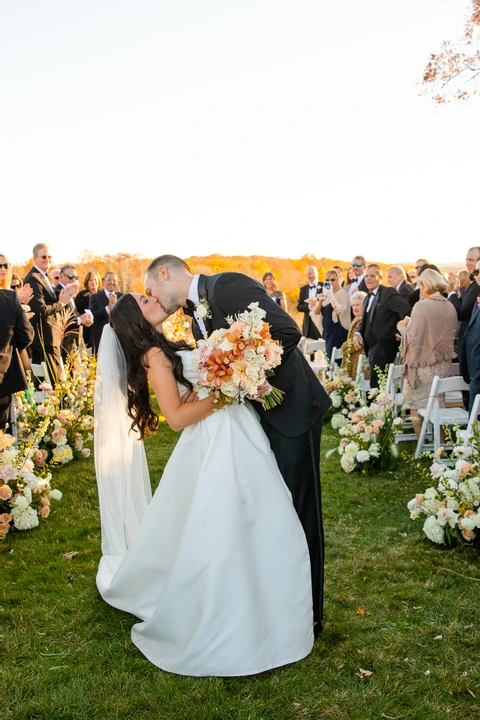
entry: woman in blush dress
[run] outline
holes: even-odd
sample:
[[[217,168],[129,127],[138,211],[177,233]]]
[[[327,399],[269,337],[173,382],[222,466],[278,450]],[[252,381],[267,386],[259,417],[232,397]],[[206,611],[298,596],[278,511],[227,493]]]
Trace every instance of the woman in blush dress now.
[[[447,282],[439,272],[427,268],[418,277],[421,300],[415,304],[412,310],[411,318],[407,317],[398,323],[397,328],[402,337],[400,350],[404,367],[403,408],[410,409],[413,428],[418,438],[423,421],[417,409],[426,407],[433,379],[436,375],[441,378],[450,377],[452,359],[456,356],[454,345],[458,322],[455,308],[442,293],[446,292]],[[444,406],[444,401],[439,399],[440,406]]]

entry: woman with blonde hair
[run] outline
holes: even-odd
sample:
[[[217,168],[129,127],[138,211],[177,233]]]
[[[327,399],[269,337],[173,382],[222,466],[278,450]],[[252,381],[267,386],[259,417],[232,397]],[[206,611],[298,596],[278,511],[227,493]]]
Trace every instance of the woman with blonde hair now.
[[[447,289],[447,283],[440,273],[432,269],[425,269],[418,278],[421,300],[413,306],[411,318],[407,317],[398,323],[397,328],[402,337],[400,349],[404,366],[403,409],[410,409],[413,427],[418,438],[423,423],[417,409],[426,407],[433,379],[436,375],[442,378],[450,376],[452,359],[456,356],[454,345],[457,328],[457,314],[454,307],[443,294]],[[440,406],[444,405],[440,399]]]
[[[348,292],[341,287],[341,279],[336,269],[327,271],[322,293],[317,296],[317,301],[310,312],[311,318],[319,330],[325,341],[327,357],[330,359],[333,347],[340,348],[347,338],[348,331],[351,326],[350,302]]]

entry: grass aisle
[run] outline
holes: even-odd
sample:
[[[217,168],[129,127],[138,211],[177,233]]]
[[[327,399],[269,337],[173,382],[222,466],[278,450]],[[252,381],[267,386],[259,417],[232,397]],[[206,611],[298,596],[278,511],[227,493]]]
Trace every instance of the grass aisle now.
[[[469,720],[480,719],[480,681],[478,663],[480,640],[480,582],[466,578],[480,578],[478,550],[460,547],[451,551],[432,546],[421,533],[421,526],[409,520],[405,504],[423,486],[406,472],[376,476],[348,476],[338,471],[336,457],[324,462],[322,472],[327,543],[326,628],[308,660],[252,678],[226,679],[213,678],[195,679],[169,675],[152,666],[129,641],[134,618],[111,608],[98,597],[94,580],[100,553],[100,542],[96,487],[92,460],[76,462],[57,475],[54,485],[65,493],[62,502],[53,504],[51,517],[34,531],[9,535],[2,545],[2,720],[65,720],[70,718],[192,720],[351,720],[455,718]],[[177,440],[165,424],[147,446],[151,475],[156,483]],[[332,431],[325,432],[323,451],[334,444]],[[75,559],[64,558],[64,553],[79,552]],[[360,667],[373,675],[360,679]]]

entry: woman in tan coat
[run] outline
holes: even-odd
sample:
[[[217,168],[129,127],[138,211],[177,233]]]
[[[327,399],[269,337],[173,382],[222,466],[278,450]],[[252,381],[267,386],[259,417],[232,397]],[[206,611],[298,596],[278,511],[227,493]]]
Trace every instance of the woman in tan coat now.
[[[362,318],[363,304],[367,294],[362,291],[355,291],[350,298],[350,304],[353,317],[346,341],[342,344],[342,361],[341,368],[346,372],[348,376],[355,380],[356,376],[358,363],[360,355],[364,354],[364,349],[363,347],[356,351],[353,346],[353,335],[357,332]],[[368,364],[365,366],[364,375],[366,380],[369,376],[369,369]]]
[[[426,407],[433,379],[437,375],[442,378],[450,376],[452,360],[455,356],[454,343],[457,327],[457,315],[454,307],[443,294],[447,288],[447,283],[440,273],[434,270],[427,269],[418,278],[421,300],[413,307],[411,318],[407,317],[398,323],[397,327],[402,337],[400,350],[404,366],[403,409],[410,409],[413,427],[418,438],[423,420],[417,410]]]

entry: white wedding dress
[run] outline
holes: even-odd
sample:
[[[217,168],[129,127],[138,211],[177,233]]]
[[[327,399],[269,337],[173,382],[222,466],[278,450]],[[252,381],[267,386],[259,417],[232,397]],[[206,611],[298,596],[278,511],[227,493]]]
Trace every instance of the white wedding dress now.
[[[138,525],[129,539],[105,544],[103,534],[111,508],[100,491],[103,555],[98,569],[97,586],[104,600],[114,607],[132,614],[142,620],[132,628],[132,641],[150,661],[163,670],[190,676],[242,676],[258,673],[302,659],[311,651],[313,643],[313,621],[309,555],[305,536],[265,435],[251,405],[233,405],[184,430],[165,469],[159,486],[147,509],[148,497],[143,506],[135,509]],[[198,351],[181,351],[185,376],[194,384],[197,379]],[[118,509],[113,512],[117,527],[127,520],[118,516]],[[133,453],[143,452],[143,444],[136,441]]]

